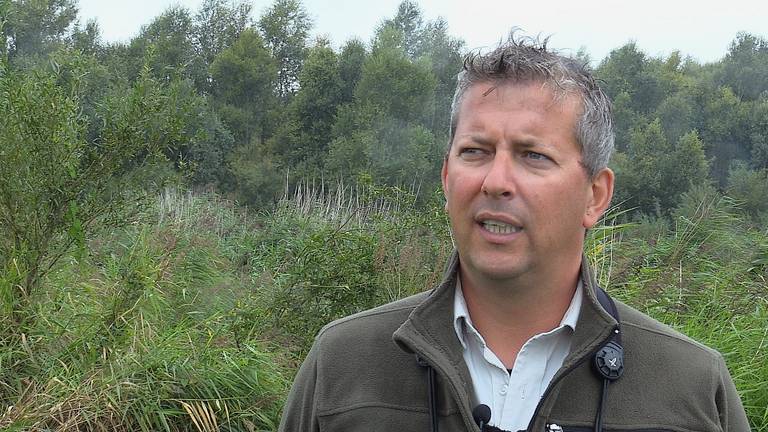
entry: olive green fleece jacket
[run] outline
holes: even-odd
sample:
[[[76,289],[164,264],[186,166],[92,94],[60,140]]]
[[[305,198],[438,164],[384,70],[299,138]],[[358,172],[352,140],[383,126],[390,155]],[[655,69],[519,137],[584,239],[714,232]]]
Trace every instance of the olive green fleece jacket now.
[[[430,431],[428,371],[417,362],[417,354],[435,369],[439,431],[479,431],[470,414],[476,403],[470,376],[463,359],[462,348],[453,328],[453,303],[458,261],[454,255],[443,282],[436,289],[333,322],[320,331],[311,350],[298,373],[285,406],[279,430],[287,432],[332,431],[388,432]],[[617,301],[626,360],[623,376],[608,387],[603,414],[604,431],[747,432],[749,427],[743,407],[721,355]],[[602,383],[591,369],[593,355],[607,340],[617,323],[598,303],[595,293],[596,286],[586,261],[582,266],[585,295],[570,353],[548,387],[527,430],[541,432],[547,430],[588,431],[593,429]]]

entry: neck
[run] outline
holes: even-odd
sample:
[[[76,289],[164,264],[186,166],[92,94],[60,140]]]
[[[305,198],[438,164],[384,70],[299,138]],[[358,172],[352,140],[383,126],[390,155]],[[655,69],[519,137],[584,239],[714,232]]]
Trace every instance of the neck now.
[[[498,281],[477,280],[468,272],[460,271],[462,289],[473,324],[485,340],[488,346],[499,358],[507,368],[512,368],[518,353],[525,342],[535,335],[552,330],[559,325],[572,300],[578,282],[580,265],[580,259],[577,266],[571,266],[565,271],[551,272],[542,277],[526,274],[512,280]]]

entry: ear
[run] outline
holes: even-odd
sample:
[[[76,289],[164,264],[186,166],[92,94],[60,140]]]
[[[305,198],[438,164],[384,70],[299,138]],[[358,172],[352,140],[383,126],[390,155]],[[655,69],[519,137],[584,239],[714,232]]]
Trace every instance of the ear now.
[[[448,157],[446,156],[443,160],[441,171],[441,179],[443,192],[445,200],[445,208],[447,211],[448,201],[448,196],[449,192],[448,190],[447,175],[447,171]]]
[[[584,228],[588,229],[594,226],[609,206],[613,194],[615,175],[609,168],[605,168],[598,172],[591,181],[588,199],[582,224]]]

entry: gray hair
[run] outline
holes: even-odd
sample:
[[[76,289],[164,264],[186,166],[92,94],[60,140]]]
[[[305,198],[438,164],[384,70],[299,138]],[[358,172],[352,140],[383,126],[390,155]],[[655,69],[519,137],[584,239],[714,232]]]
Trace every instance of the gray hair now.
[[[607,165],[614,147],[614,138],[610,100],[597,83],[587,66],[574,59],[546,50],[547,38],[540,42],[538,38],[516,37],[513,31],[508,39],[488,54],[471,53],[465,57],[463,69],[458,76],[458,81],[451,108],[449,150],[453,141],[457,125],[460,105],[465,92],[475,83],[488,82],[499,84],[541,82],[552,87],[556,99],[576,94],[580,99],[582,109],[576,125],[575,136],[581,147],[582,163],[591,179]]]

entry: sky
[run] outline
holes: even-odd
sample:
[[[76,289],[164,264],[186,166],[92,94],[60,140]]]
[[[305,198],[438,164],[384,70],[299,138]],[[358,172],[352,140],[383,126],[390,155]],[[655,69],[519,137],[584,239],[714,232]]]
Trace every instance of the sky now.
[[[722,58],[739,31],[743,31],[768,38],[768,0],[732,0],[714,3],[719,6],[702,6],[705,2],[686,0],[591,0],[569,1],[557,0],[541,1],[497,0],[417,0],[427,20],[443,17],[447,22],[452,36],[465,40],[467,49],[480,49],[492,47],[508,34],[511,28],[518,27],[524,34],[550,36],[550,45],[566,53],[574,53],[583,47],[595,62],[602,59],[613,50],[633,40],[646,53],[653,56],[665,56],[676,50],[701,62],[711,62]],[[393,17],[401,0],[302,0],[314,23],[313,35],[328,35],[336,48],[353,36],[369,42],[377,25],[385,18]],[[79,0],[81,22],[94,18],[99,23],[103,39],[108,42],[127,41],[137,34],[141,27],[172,5],[182,5],[195,12],[202,0]],[[255,19],[271,5],[272,0],[252,0]]]

